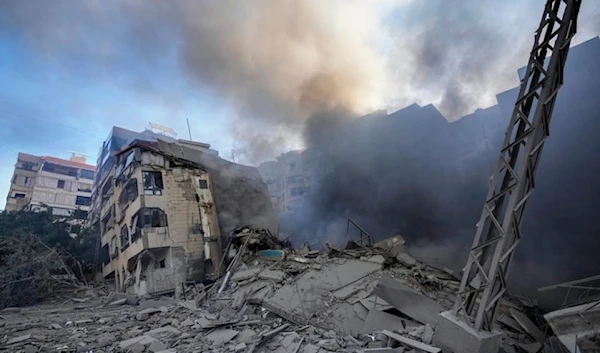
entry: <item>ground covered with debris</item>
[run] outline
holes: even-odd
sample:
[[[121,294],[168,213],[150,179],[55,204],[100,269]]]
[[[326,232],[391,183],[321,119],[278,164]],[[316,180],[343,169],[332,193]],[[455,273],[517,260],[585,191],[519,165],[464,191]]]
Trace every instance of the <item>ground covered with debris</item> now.
[[[271,236],[248,228],[239,230],[228,247],[228,252],[235,253],[224,276],[209,286],[200,285],[189,287],[184,298],[176,300],[171,297],[141,299],[101,288],[81,289],[68,298],[33,307],[4,309],[0,314],[0,350],[10,352],[236,352],[311,353],[342,352],[442,352],[436,346],[434,336],[439,313],[451,309],[459,284],[457,276],[450,270],[434,268],[416,260],[404,252],[404,242],[399,236],[367,247],[351,243],[344,249],[330,247],[320,251],[308,249],[289,250]],[[496,327],[504,332],[502,348],[505,352],[560,352],[532,302],[521,298],[507,296],[502,303]]]

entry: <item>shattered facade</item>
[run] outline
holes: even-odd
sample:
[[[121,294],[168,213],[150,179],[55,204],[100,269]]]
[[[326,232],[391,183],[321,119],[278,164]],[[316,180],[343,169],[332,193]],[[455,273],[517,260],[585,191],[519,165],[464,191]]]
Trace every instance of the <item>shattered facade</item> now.
[[[75,155],[69,160],[47,156],[36,156],[24,153],[19,153],[7,199],[6,211],[35,211],[46,209],[56,216],[72,216],[78,219],[86,219],[91,203],[91,197],[95,168],[91,165],[85,164],[85,158]]]
[[[187,281],[199,282],[218,274],[221,257],[221,234],[250,219],[267,221],[271,219],[274,225],[274,219],[264,183],[259,179],[253,180],[245,174],[236,175],[229,164],[233,164],[219,158],[209,145],[191,141],[177,140],[157,136],[153,138],[135,139],[105,160],[109,167],[102,166],[94,194],[94,214],[89,218],[97,223],[101,233],[103,273],[104,278],[114,278],[118,290],[143,295],[171,292]]]

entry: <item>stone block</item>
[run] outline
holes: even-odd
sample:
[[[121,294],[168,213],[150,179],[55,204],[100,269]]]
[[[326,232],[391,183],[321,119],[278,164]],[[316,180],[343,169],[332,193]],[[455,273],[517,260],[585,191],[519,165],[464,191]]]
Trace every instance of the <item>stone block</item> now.
[[[447,311],[440,314],[433,338],[433,342],[435,346],[442,348],[444,353],[496,353],[499,351],[503,334],[500,332],[490,332],[478,331],[471,327],[466,323],[455,317],[451,311]]]

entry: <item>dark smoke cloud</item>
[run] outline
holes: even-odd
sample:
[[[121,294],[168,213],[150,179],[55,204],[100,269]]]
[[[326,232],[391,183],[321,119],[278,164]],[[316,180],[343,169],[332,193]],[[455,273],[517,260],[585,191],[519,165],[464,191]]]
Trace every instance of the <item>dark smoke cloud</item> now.
[[[347,218],[353,219],[379,240],[400,233],[407,241],[409,251],[427,262],[460,270],[464,265],[475,231],[489,183],[504,137],[504,133],[518,92],[515,88],[499,96],[499,104],[477,112],[450,124],[431,106],[421,107],[414,105],[390,115],[368,116],[312,136],[310,148],[304,153],[304,161],[314,166],[310,177],[317,179],[297,218],[284,220],[299,241],[318,237],[344,245]],[[600,38],[571,50],[565,72],[565,83],[559,94],[552,121],[550,138],[546,144],[536,178],[536,191],[527,205],[522,239],[510,271],[510,289],[544,299],[550,298],[539,295],[536,289],[551,284],[597,274],[600,261],[597,255],[600,245],[597,235],[600,230],[594,205],[600,194],[598,155],[600,143],[594,136],[598,124],[597,113],[600,107],[593,94],[600,89],[600,73],[596,58],[600,53]],[[559,296],[549,297],[556,300],[544,303],[556,306]]]

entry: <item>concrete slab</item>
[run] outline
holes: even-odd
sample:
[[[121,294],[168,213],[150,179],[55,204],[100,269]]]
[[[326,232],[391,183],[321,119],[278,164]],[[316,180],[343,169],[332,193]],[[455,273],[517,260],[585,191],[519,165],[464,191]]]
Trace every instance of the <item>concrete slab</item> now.
[[[341,300],[344,300],[350,297],[364,288],[371,280],[367,278],[364,278],[357,281],[347,285],[333,292],[332,295],[334,297]]]
[[[172,334],[177,335],[181,334],[181,331],[169,325],[167,326],[166,326],[151,330],[143,334],[154,337],[161,336],[162,336],[166,334]]]
[[[227,329],[216,329],[206,336],[206,339],[212,342],[212,344],[217,346],[230,341],[239,333],[239,331]]]
[[[383,330],[382,333],[387,336],[393,339],[411,347],[429,353],[440,353],[443,351],[439,348],[435,347],[411,339],[389,331],[387,330]],[[455,353],[463,353],[462,351]]]
[[[381,269],[381,264],[349,259],[345,259],[335,263],[326,265],[320,270],[311,270],[303,274],[293,283],[286,284],[274,293],[272,297],[264,300],[263,306],[269,310],[293,322],[304,323],[315,315],[323,315],[329,308],[326,304],[331,293],[372,273]],[[354,314],[353,306],[349,305],[350,313]]]
[[[246,280],[254,277],[257,276],[260,271],[259,267],[246,270],[238,271],[233,274],[231,278],[231,281],[237,281],[235,282]]]
[[[368,315],[360,331],[361,334],[368,334],[386,329],[393,331],[404,328],[402,318],[398,317],[398,316],[381,311],[371,310]]]
[[[388,310],[394,308],[388,302],[381,298],[375,295],[372,295],[368,297],[360,300],[359,299],[359,303],[360,303],[368,310],[377,310],[381,311]]]
[[[439,314],[443,309],[440,304],[415,291],[401,282],[387,275],[380,280],[375,289],[374,293],[389,303],[395,308],[404,314],[424,324],[428,324],[435,326],[439,317]]]
[[[396,257],[397,260],[404,265],[410,267],[414,266],[418,262],[414,258],[409,255],[405,253],[402,253],[397,256]]]
[[[521,312],[510,307],[509,311],[511,315],[523,329],[527,332],[537,341],[541,343],[545,341],[546,336],[527,316]]]
[[[353,308],[356,313],[362,320],[366,320],[368,316],[369,311],[364,305],[359,302],[353,305]]]
[[[502,332],[481,332],[474,329],[466,323],[461,321],[453,315],[451,311],[441,312],[433,338],[433,344],[441,349],[445,352],[466,353],[495,353],[499,351],[503,335]]]
[[[240,332],[239,333],[235,338],[238,343],[251,343],[256,336],[257,334],[254,330],[250,329],[245,329]]]
[[[580,353],[581,349],[579,340],[585,337],[600,334],[600,301],[592,302],[558,310],[545,314],[544,317],[558,338],[564,346],[568,348],[571,353]]]
[[[270,280],[274,281],[279,282],[283,281],[285,278],[285,274],[283,271],[271,270],[263,270],[258,274],[258,278],[266,280]]]
[[[23,342],[30,339],[31,338],[31,334],[26,334],[28,335],[24,335],[13,338],[9,340],[6,344],[11,344]]]

